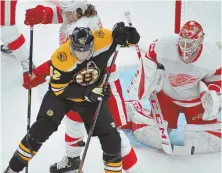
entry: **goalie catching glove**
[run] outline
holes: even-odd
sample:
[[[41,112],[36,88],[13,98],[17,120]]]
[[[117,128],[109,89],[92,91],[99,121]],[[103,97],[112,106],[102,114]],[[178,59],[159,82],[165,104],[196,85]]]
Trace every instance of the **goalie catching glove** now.
[[[221,112],[221,103],[222,105],[221,96],[221,89],[219,86],[212,84],[211,84],[207,87],[204,82],[200,82],[200,94],[202,105],[205,111],[204,112],[202,119],[210,121],[211,120],[216,119]]]
[[[141,57],[140,61],[140,65],[139,69],[135,75],[134,78],[130,84],[130,85],[127,91],[128,91],[129,95],[137,96],[139,100],[143,99],[145,100],[149,100],[150,98],[151,93],[152,93],[155,91],[159,92],[162,88],[163,87],[164,73],[164,68],[161,66],[157,67],[159,66],[154,62],[148,58],[144,57]]]

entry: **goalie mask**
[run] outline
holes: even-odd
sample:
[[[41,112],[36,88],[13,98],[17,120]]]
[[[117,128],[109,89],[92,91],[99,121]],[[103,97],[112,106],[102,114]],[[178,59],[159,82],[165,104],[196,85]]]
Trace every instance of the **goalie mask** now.
[[[89,27],[76,27],[73,32],[70,36],[70,40],[71,40],[70,44],[70,48],[72,53],[78,60],[78,61],[83,62],[86,60],[88,60],[92,57],[93,53],[93,36],[91,31]]]
[[[178,42],[179,46],[179,50],[181,53],[181,59],[184,63],[188,64],[193,62],[195,61],[197,57],[196,54],[201,46],[202,43],[204,38],[204,33],[202,27],[198,22],[194,21],[187,21],[183,26],[179,34],[179,38]]]

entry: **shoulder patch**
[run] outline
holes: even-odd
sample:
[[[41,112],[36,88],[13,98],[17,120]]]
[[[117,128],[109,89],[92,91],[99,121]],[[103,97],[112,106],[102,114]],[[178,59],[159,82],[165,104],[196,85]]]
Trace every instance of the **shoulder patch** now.
[[[60,52],[57,54],[57,58],[62,62],[67,60],[67,56],[65,52]]]
[[[98,31],[97,29],[94,33],[97,37],[102,38],[104,38],[105,33],[100,29]]]

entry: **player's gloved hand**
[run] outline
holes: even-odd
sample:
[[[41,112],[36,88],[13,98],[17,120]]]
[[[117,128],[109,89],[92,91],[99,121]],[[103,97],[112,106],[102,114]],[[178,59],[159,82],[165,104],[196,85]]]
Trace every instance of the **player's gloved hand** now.
[[[31,76],[29,72],[27,72],[23,73],[23,78],[24,84],[23,82],[23,87],[27,89],[30,89],[39,85],[45,82],[46,80],[45,81],[46,76],[42,75],[37,75],[38,73],[36,69],[34,69],[32,70],[32,74]]]
[[[112,33],[113,39],[116,44],[121,44],[119,45],[127,46],[129,44],[137,44],[139,42],[140,38],[140,36],[136,29],[137,28],[126,26],[125,26],[124,22],[120,22],[118,23],[113,27],[113,31]]]
[[[99,87],[93,88],[91,91],[90,88],[87,92],[86,90],[86,94],[85,99],[90,102],[92,102],[103,101],[101,100],[106,101],[109,99],[110,95],[110,86],[109,84],[105,90],[104,91],[103,87]]]
[[[53,10],[52,9],[48,7],[44,7],[43,5],[39,5],[34,8],[33,8],[26,10],[25,19],[24,23],[27,25],[44,24],[50,23],[50,22],[52,19],[53,14]]]
[[[205,111],[204,112],[202,119],[205,120],[209,120],[209,121],[217,118],[221,111],[221,103],[222,105],[221,96],[221,90],[219,86],[212,84],[207,87],[204,83],[201,82],[200,84],[200,88],[201,98],[202,105]]]

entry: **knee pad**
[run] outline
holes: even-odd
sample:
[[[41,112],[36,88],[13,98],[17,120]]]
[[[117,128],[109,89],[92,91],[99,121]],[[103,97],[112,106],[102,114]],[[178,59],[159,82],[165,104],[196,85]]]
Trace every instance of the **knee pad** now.
[[[103,153],[103,158],[105,161],[109,161],[111,158],[119,156],[121,157],[121,153],[120,155],[121,149],[121,139],[119,133],[115,128],[114,130],[113,130],[106,134],[99,136],[97,137],[99,137],[102,148],[104,155]]]
[[[30,129],[29,133],[31,137],[32,138],[39,142],[39,143],[43,143],[44,142],[50,137],[53,132],[57,131],[58,125],[51,120],[46,118],[41,118],[39,119],[34,123]]]

